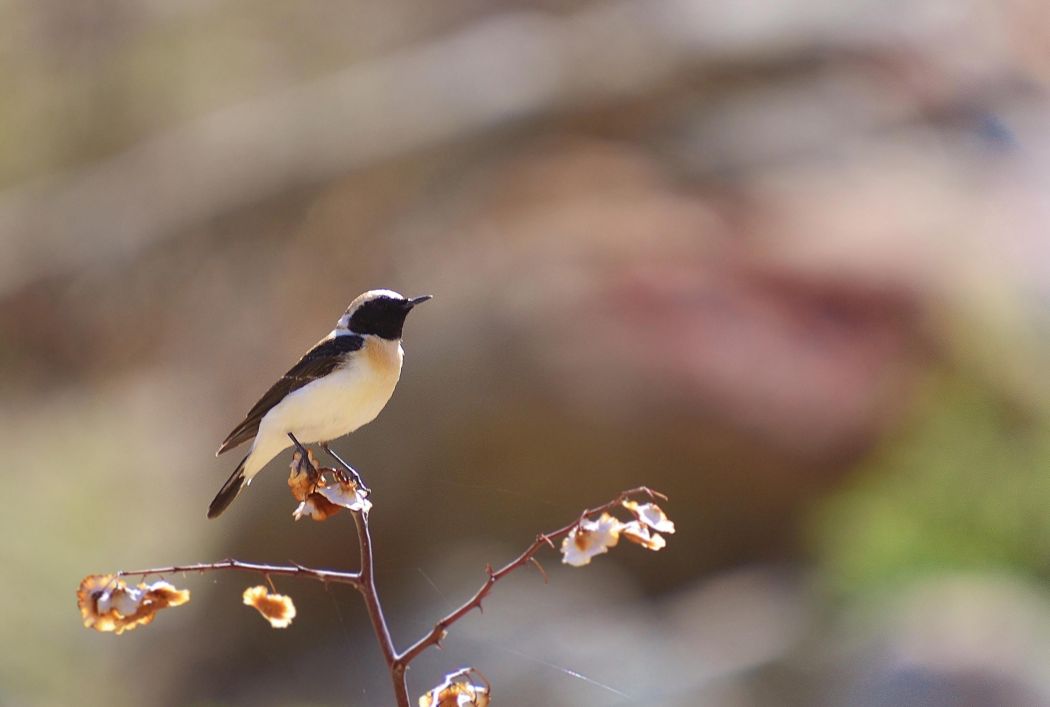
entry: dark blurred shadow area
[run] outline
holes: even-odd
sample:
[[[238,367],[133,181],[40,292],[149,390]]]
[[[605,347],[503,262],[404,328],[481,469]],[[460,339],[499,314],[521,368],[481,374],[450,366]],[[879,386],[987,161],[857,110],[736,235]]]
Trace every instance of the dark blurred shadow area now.
[[[300,609],[292,628],[274,632],[239,602],[246,578],[220,574],[172,579],[194,591],[191,604],[119,639],[81,629],[73,592],[85,573],[229,558],[352,568],[356,562],[350,519],[294,523],[281,460],[221,520],[205,521],[206,505],[237,460],[212,457],[218,443],[262,391],[335,322],[352,297],[374,286],[436,297],[408,322],[403,379],[379,420],[337,444],[372,486],[378,579],[397,642],[403,647],[478,588],[485,564],[509,561],[535,537],[626,488],[642,484],[664,491],[678,531],[657,555],[623,547],[578,571],[543,555],[550,582],[525,569],[497,587],[483,615],[471,615],[411,670],[416,695],[461,665],[475,665],[493,682],[497,705],[662,705],[1023,706],[1050,704],[1050,378],[1050,201],[1050,9],[1035,1],[958,0],[729,3],[689,0],[304,2],[109,0],[70,4],[53,0],[2,7],[0,134],[0,443],[7,453],[0,625],[0,705],[389,705],[388,679],[357,597],[348,589],[278,580]]]

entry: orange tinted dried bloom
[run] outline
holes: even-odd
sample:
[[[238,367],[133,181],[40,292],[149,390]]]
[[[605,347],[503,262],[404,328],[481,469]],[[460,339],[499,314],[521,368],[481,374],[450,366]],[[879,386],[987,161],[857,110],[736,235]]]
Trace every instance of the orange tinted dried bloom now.
[[[171,606],[178,606],[189,601],[190,595],[189,590],[178,590],[168,582],[141,583],[131,588],[123,580],[110,575],[89,575],[82,580],[77,592],[78,601],[85,627],[92,628],[101,632],[113,632],[117,634],[151,622],[159,610]]]
[[[293,512],[293,518],[297,521],[303,517],[308,516],[316,521],[323,521],[337,513],[341,510],[340,506],[332,503],[329,500],[319,493],[314,492],[309,494],[297,507]]]
[[[304,501],[313,490],[320,477],[312,472],[319,467],[312,451],[307,449],[309,464],[305,463],[300,452],[296,450],[293,454],[288,482],[292,495],[299,501]]]
[[[270,594],[265,586],[257,585],[246,589],[243,594],[243,603],[256,609],[270,623],[273,628],[285,628],[289,626],[296,615],[296,609],[290,597],[277,594]]]
[[[352,511],[367,512],[371,507],[371,503],[352,481],[345,479],[335,469],[318,467],[312,451],[307,449],[308,459],[320,473],[315,474],[310,466],[303,461],[302,456],[298,451],[294,452],[288,484],[292,494],[300,503],[293,512],[293,518],[297,521],[306,515],[316,521],[323,521],[345,508]]]
[[[168,582],[160,581],[150,584],[139,583],[138,588],[146,591],[146,599],[158,603],[163,603],[165,608],[178,606],[188,602],[190,597],[190,590],[178,590]]]
[[[468,668],[446,675],[444,682],[419,698],[419,707],[487,707],[490,703],[491,687],[487,680],[479,672],[472,668]],[[476,683],[470,679],[472,673],[476,675],[481,684]]]

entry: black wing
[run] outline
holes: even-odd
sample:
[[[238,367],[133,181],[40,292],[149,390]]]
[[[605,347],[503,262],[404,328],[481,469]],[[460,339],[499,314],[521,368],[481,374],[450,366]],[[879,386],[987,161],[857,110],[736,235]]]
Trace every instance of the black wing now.
[[[329,373],[345,362],[347,354],[361,349],[364,344],[364,337],[354,334],[345,334],[321,341],[310,350],[283,376],[269,389],[249,411],[244,420],[235,427],[219,447],[217,455],[229,450],[254,437],[258,432],[259,425],[263,417],[288,394]]]

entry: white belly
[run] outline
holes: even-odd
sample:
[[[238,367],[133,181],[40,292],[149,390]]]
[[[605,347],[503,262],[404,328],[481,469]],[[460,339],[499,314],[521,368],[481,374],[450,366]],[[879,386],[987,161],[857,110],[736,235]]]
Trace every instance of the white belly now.
[[[399,378],[403,353],[397,342],[385,342],[397,347],[385,365],[376,365],[375,360],[368,356],[357,356],[352,365],[340,369],[291,393],[263,417],[244,471],[247,477],[252,477],[274,456],[291,445],[288,433],[293,434],[303,444],[330,441],[354,431],[377,417],[391,397]]]
[[[398,380],[396,376],[380,377],[367,370],[365,365],[337,371],[292,393],[278,406],[264,417],[261,426],[271,421],[286,434],[291,431],[303,444],[332,440],[349,433],[375,419],[389,400]]]

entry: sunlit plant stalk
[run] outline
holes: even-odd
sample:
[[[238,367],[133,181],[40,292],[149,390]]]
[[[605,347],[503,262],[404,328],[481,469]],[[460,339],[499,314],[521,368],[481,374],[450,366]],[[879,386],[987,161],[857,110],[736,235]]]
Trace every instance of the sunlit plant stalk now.
[[[534,556],[545,546],[556,548],[555,541],[562,540],[563,562],[577,566],[587,564],[594,555],[604,553],[623,537],[650,549],[661,549],[665,543],[659,532],[674,532],[674,526],[652,501],[667,497],[644,486],[623,491],[610,501],[582,512],[574,521],[554,531],[539,534],[523,552],[501,568],[485,567],[486,579],[468,600],[437,621],[429,631],[399,652],[390,633],[374,578],[373,548],[368,519],[371,504],[358,490],[348,470],[318,468],[311,453],[305,460],[298,453],[293,457],[289,485],[300,504],[295,513],[297,520],[305,514],[322,521],[344,508],[349,510],[355,522],[361,568],[355,572],[310,568],[299,565],[259,564],[230,559],[215,562],[122,571],[109,575],[89,575],[82,583],[77,595],[85,626],[120,633],[151,621],[157,610],[189,601],[189,591],[178,592],[166,583],[144,584],[146,576],[233,571],[261,574],[272,588],[271,576],[299,577],[353,586],[363,598],[375,636],[387,666],[398,707],[411,707],[406,673],[412,661],[429,648],[440,645],[452,625],[480,606],[497,582],[530,562],[538,568],[546,582],[548,577]],[[445,681],[419,699],[423,707],[447,704],[488,706],[490,697],[489,683],[472,667],[448,674]],[[287,627],[296,613],[290,598],[268,592],[264,585],[245,590],[244,602],[257,608],[274,627]],[[609,514],[615,508],[626,508],[635,519],[626,523]],[[124,578],[140,577],[144,582],[131,588]],[[161,597],[152,604],[136,597]],[[179,596],[177,603],[167,603],[165,597]]]

